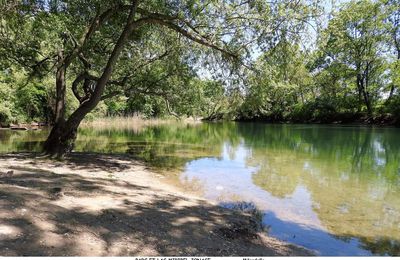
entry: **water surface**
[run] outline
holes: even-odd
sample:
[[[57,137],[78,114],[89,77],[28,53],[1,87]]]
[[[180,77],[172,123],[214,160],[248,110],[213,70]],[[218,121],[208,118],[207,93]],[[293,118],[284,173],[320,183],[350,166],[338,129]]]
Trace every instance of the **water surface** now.
[[[263,221],[268,227],[269,234],[278,238],[301,245],[314,250],[321,255],[400,255],[400,128],[383,128],[311,125],[279,125],[248,123],[206,123],[197,125],[171,124],[149,127],[141,129],[101,129],[85,128],[80,130],[76,151],[118,153],[127,153],[144,161],[154,168],[166,173],[168,180],[210,199],[222,202],[243,201],[255,203],[264,213]],[[39,149],[48,131],[13,132],[8,130],[0,130],[0,152],[25,151],[34,151]]]

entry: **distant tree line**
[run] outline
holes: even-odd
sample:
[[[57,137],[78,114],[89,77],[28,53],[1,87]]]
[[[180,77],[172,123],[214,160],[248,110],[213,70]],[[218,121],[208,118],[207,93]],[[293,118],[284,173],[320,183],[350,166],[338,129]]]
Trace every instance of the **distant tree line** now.
[[[246,119],[262,118],[273,120],[285,120],[301,122],[309,121],[328,122],[350,122],[361,118],[370,119],[377,116],[386,114],[389,118],[396,120],[400,115],[400,1],[391,0],[387,1],[358,0],[345,3],[337,10],[333,11],[326,27],[318,31],[316,48],[311,51],[306,52],[301,49],[297,43],[283,40],[274,48],[262,55],[257,62],[257,72],[251,74],[249,84],[241,106],[238,111],[238,117]]]

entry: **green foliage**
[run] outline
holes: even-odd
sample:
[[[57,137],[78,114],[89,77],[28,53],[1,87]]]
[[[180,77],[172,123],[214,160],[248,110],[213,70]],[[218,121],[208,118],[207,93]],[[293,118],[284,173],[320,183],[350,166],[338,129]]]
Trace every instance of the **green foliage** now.
[[[372,107],[379,98],[379,94],[381,90],[386,58],[383,57],[385,39],[384,20],[385,16],[379,3],[368,0],[361,1],[353,1],[345,4],[329,23],[328,28],[322,33],[320,43],[321,48],[325,53],[326,66],[339,66],[344,68],[338,73],[347,72],[343,77],[352,79],[356,86],[356,91],[359,96],[359,106],[361,111],[361,106],[365,105],[368,113],[372,113]]]
[[[126,98],[121,97],[117,97],[105,101],[105,104],[107,108],[107,112],[106,112],[108,116],[113,116],[124,115],[124,112],[127,111],[127,103],[128,105]]]
[[[309,19],[321,14],[320,1],[296,1],[284,0],[269,2],[258,0],[244,3],[240,1],[186,1],[164,2],[147,0],[140,3],[135,19],[148,19],[129,35],[113,68],[111,77],[102,94],[110,97],[99,104],[89,117],[140,114],[146,117],[193,117],[213,120],[226,119],[265,119],[273,121],[316,121],[321,122],[340,121],[345,117],[385,113],[398,114],[397,107],[400,90],[400,12],[398,0],[352,0],[333,10],[326,25],[318,28],[316,46],[307,50],[302,43],[307,40],[301,32],[308,28]],[[51,121],[56,98],[55,77],[61,57],[73,57],[68,67],[66,77],[66,118],[83,104],[79,97],[92,92],[84,88],[83,82],[78,82],[76,92],[72,91],[72,83],[83,73],[90,74],[92,87],[94,89],[108,62],[114,47],[127,21],[128,13],[126,8],[111,13],[79,49],[79,55],[74,55],[96,15],[129,4],[129,1],[107,2],[92,0],[84,3],[70,0],[56,1],[14,1],[19,5],[7,4],[0,9],[0,124],[28,121]],[[242,64],[251,65],[250,71]]]
[[[250,75],[248,84],[245,90],[245,102],[237,110],[240,119],[258,119],[276,121],[315,122],[345,122],[357,120],[365,114],[370,116],[374,113],[386,113],[397,114],[396,101],[399,94],[399,76],[400,70],[398,64],[400,56],[398,45],[400,15],[397,1],[389,1],[381,2],[366,0],[358,0],[342,4],[340,8],[333,12],[326,28],[320,31],[318,35],[317,48],[310,52],[305,51],[295,42],[285,41],[284,37],[274,48],[266,52],[258,59],[255,72]]]
[[[24,86],[18,87],[15,93],[19,98],[16,100],[16,104],[26,117],[29,121],[34,120],[46,119],[50,117],[50,110],[47,93],[45,86],[41,85],[32,84],[28,84]]]
[[[50,98],[48,88],[44,85],[35,81],[27,82],[23,74],[12,71],[10,68],[7,72],[0,75],[0,98],[2,101],[0,104],[0,124],[4,125],[8,125],[11,123],[18,123],[36,121],[47,121],[51,114]]]
[[[0,104],[0,124],[1,126],[5,126],[9,125],[13,118],[11,112],[9,104],[5,103],[6,104]]]
[[[305,66],[305,54],[301,52],[299,45],[290,43],[286,41],[281,41],[275,48],[261,56],[257,64],[257,68],[255,73],[251,75],[249,82],[250,82],[245,101],[241,109],[241,116],[244,118],[267,118],[276,121],[281,121],[288,117],[288,116],[299,103],[303,104],[309,99],[311,94],[310,89],[312,81],[311,75]]]
[[[0,101],[1,99],[0,106],[0,125],[4,125],[5,126],[10,124],[14,119],[12,112],[14,104],[13,100],[14,92],[10,86],[10,81],[11,80],[7,79],[6,75],[1,75],[0,73]]]
[[[388,113],[392,113],[394,117],[395,117],[398,123],[400,123],[400,96],[398,95],[396,95],[396,96],[392,98],[386,103],[384,108],[384,112]]]
[[[6,68],[12,65],[23,71],[28,81],[36,80],[27,90],[28,98],[33,98],[25,105],[27,117],[35,117],[43,113],[37,106],[42,95],[38,86],[58,74],[60,81],[67,82],[67,95],[74,94],[80,105],[74,103],[67,97],[66,107],[67,111],[66,116],[75,114],[70,111],[81,108],[83,103],[89,99],[96,104],[80,110],[85,114],[94,109],[103,97],[119,96],[124,98],[106,102],[106,113],[111,115],[115,114],[139,112],[149,116],[161,116],[167,114],[178,116],[198,116],[214,118],[234,114],[232,104],[239,105],[242,99],[234,92],[241,87],[235,86],[229,92],[222,83],[237,84],[240,80],[236,72],[241,70],[240,63],[246,63],[255,47],[262,51],[267,50],[276,44],[285,32],[290,31],[289,40],[298,38],[299,32],[303,30],[310,16],[319,11],[318,2],[310,3],[306,1],[294,2],[287,0],[268,2],[260,0],[245,2],[240,0],[228,1],[181,1],[163,2],[151,0],[139,1],[137,8],[132,8],[134,1],[112,1],[108,2],[93,0],[84,3],[72,0],[52,1],[21,1],[17,0],[13,3],[1,8],[0,29],[0,45],[1,69]],[[216,75],[213,79],[203,84],[196,70],[199,66],[206,67]],[[218,88],[217,93],[209,90],[213,84]],[[65,79],[56,71],[64,71],[64,66],[66,74]],[[129,10],[135,10],[135,16],[129,16]],[[223,76],[226,71],[230,71],[230,77]],[[125,37],[124,32],[130,32]]]

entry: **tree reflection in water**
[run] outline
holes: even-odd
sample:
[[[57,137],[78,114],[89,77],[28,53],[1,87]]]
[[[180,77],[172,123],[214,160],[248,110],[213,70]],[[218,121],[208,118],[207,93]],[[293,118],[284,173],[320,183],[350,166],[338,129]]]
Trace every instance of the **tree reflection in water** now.
[[[391,128],[346,127],[307,125],[273,125],[250,123],[207,123],[187,126],[183,124],[153,126],[134,131],[129,129],[114,130],[86,128],[80,130],[76,151],[111,153],[128,153],[157,169],[185,173],[172,177],[188,186],[192,183],[205,194],[212,192],[214,197],[244,199],[255,201],[266,213],[266,220],[275,221],[282,232],[289,228],[302,230],[302,235],[321,232],[347,244],[360,244],[361,253],[363,248],[374,254],[400,255],[400,146],[399,129]],[[33,151],[38,150],[47,132],[19,132],[1,131],[0,136],[0,152],[23,151]],[[304,224],[310,229],[299,229],[301,223],[284,219],[283,213],[272,212],[277,215],[271,215],[272,202],[283,204],[280,210],[290,212],[290,207],[297,208],[292,213],[313,219]],[[307,223],[315,220],[313,214],[318,221],[319,229]]]

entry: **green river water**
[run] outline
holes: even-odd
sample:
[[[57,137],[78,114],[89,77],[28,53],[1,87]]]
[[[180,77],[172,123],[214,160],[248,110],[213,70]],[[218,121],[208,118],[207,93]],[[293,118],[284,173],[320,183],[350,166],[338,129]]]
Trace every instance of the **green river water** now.
[[[75,151],[129,154],[133,158],[145,161],[148,165],[165,173],[166,179],[209,199],[222,203],[237,201],[254,202],[264,213],[264,221],[271,236],[310,248],[320,255],[400,255],[400,128],[380,128],[348,126],[300,125],[284,125],[249,123],[217,123],[185,124],[177,123],[134,129],[119,129],[115,127],[108,129],[81,128]],[[0,152],[39,151],[48,130],[30,131],[0,130]]]

